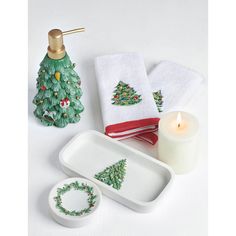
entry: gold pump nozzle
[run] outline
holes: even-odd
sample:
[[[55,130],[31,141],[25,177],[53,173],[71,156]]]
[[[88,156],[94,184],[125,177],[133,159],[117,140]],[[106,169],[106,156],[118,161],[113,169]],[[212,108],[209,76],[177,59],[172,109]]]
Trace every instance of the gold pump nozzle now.
[[[48,39],[49,43],[48,50],[48,56],[52,59],[60,59],[64,57],[65,55],[65,47],[63,43],[63,35],[66,35],[79,32],[84,32],[85,30],[85,28],[79,28],[75,29],[62,32],[60,29],[53,29],[48,32]]]

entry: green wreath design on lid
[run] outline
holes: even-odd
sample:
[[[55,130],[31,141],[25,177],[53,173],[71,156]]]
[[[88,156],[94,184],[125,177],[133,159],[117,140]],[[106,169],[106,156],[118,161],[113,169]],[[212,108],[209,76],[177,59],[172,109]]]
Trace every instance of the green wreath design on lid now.
[[[81,216],[85,214],[90,212],[93,207],[95,206],[97,194],[96,196],[94,193],[93,187],[89,186],[88,185],[83,183],[81,184],[77,181],[76,181],[69,184],[63,184],[65,185],[61,188],[57,188],[57,196],[54,197],[54,199],[56,203],[56,208],[58,208],[60,212],[61,212],[66,215],[75,216]],[[79,211],[73,210],[74,211],[70,211],[64,208],[63,205],[62,200],[62,196],[66,193],[72,190],[72,189],[76,190],[83,191],[86,193],[87,193],[88,197],[87,201],[89,206]]]

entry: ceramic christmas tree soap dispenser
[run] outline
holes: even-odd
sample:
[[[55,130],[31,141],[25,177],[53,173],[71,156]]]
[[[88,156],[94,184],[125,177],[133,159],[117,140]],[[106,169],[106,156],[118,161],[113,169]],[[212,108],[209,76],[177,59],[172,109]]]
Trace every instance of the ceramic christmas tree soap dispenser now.
[[[53,125],[61,128],[67,126],[67,124],[79,122],[80,118],[80,114],[84,109],[84,108],[80,101],[82,93],[80,86],[80,78],[74,69],[75,65],[70,59],[65,50],[65,47],[63,43],[63,36],[72,33],[83,32],[85,28],[80,28],[76,29],[63,32],[58,29],[49,30],[48,36],[49,44],[47,53],[43,60],[40,64],[40,68],[38,73],[37,84],[38,93],[34,98],[33,103],[37,106],[34,112],[35,116],[40,119],[43,124],[47,126],[51,126]]]

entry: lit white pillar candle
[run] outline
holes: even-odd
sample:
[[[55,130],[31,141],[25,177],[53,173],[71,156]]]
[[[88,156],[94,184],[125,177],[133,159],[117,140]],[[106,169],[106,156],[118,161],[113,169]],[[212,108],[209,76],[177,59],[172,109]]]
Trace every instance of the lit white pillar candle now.
[[[193,169],[196,164],[197,160],[197,149],[199,125],[198,120],[192,115],[188,113],[184,112],[169,112],[162,116],[159,123],[158,138],[158,158],[169,165],[173,168],[176,174],[182,174],[188,172]]]

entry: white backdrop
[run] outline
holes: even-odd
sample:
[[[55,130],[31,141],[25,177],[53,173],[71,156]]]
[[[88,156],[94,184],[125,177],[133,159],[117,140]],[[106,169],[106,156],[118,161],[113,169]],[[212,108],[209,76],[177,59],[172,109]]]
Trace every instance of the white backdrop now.
[[[58,160],[58,153],[70,138],[79,132],[91,129],[102,131],[103,129],[94,71],[93,61],[96,56],[111,53],[136,51],[142,53],[148,71],[161,60],[166,59],[185,65],[198,71],[207,79],[207,1],[203,0],[164,0],[125,0],[114,1],[104,0],[96,1],[88,0],[84,1],[78,0],[42,1],[30,0],[29,5],[29,236],[35,236],[64,235],[68,236],[77,235],[100,235],[104,236],[129,235],[194,236],[207,236],[207,106],[206,91],[196,94],[195,99],[184,109],[192,112],[199,118],[201,126],[200,159],[198,168],[189,174],[181,176],[177,176],[170,191],[153,212],[146,214],[136,213],[104,196],[98,217],[92,224],[80,229],[69,229],[61,226],[54,222],[48,213],[47,200],[48,194],[52,186],[59,181],[67,177],[60,168]],[[86,32],[64,37],[66,49],[72,61],[77,64],[76,69],[81,78],[83,94],[82,99],[85,109],[78,124],[70,125],[63,129],[42,126],[32,115],[34,107],[31,101],[36,93],[36,80],[39,64],[46,53],[47,45],[47,32],[53,28],[67,30],[78,27],[86,27]],[[139,149],[149,154],[155,158],[156,147],[129,139],[122,142]]]

